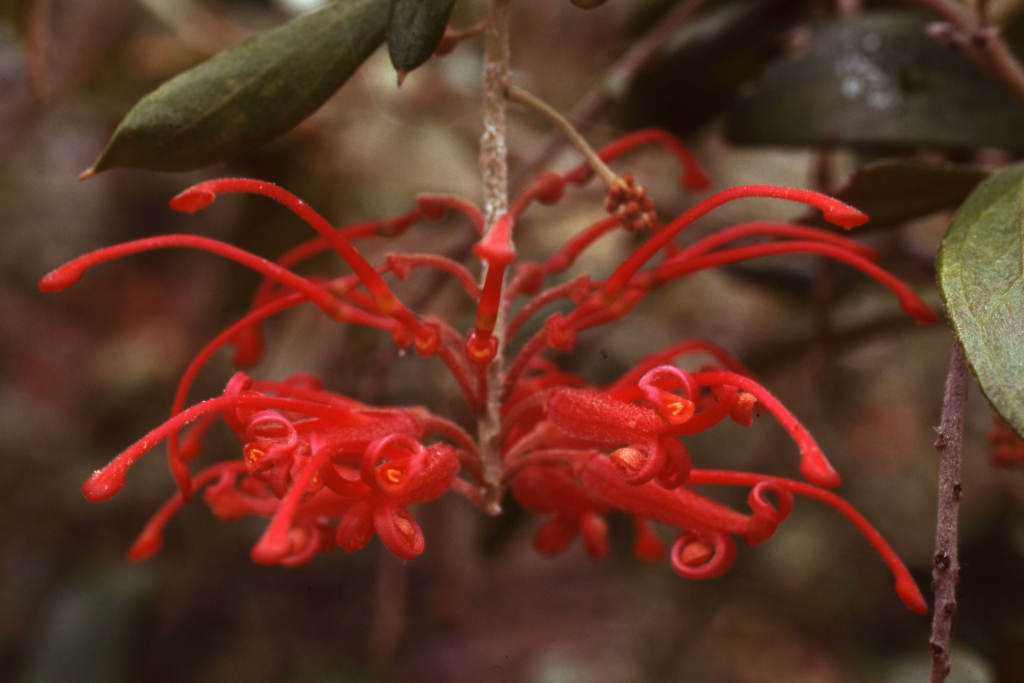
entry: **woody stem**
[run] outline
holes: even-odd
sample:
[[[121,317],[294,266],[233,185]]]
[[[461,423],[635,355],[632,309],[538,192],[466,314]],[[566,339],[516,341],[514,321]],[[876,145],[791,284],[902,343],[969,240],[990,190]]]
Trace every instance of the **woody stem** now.
[[[943,683],[950,672],[950,651],[952,626],[957,607],[955,593],[955,588],[959,578],[958,543],[958,518],[959,504],[962,494],[960,475],[964,427],[963,423],[967,394],[968,367],[958,343],[954,343],[946,385],[944,402],[936,447],[940,452],[936,546],[933,562],[933,589],[935,597],[933,612],[932,635],[928,643],[933,663],[929,683]]]
[[[509,41],[512,0],[492,0],[484,29],[485,51],[483,69],[483,134],[481,138],[480,161],[484,190],[485,234],[489,233],[499,216],[508,212],[508,179],[505,93],[510,81],[510,50]],[[483,398],[483,411],[478,417],[478,435],[481,465],[485,482],[484,509],[496,515],[500,510],[501,459],[500,455],[501,403],[500,397],[506,311],[502,304],[498,310],[497,321],[492,333],[498,342],[498,353],[486,369],[487,379],[486,394]],[[481,281],[481,287],[486,278],[486,271]]]
[[[601,159],[581,134],[570,121],[549,105],[533,95],[521,89],[510,85],[505,93],[508,100],[525,106],[544,116],[562,132],[568,140],[585,158],[607,187],[615,183],[617,176]]]

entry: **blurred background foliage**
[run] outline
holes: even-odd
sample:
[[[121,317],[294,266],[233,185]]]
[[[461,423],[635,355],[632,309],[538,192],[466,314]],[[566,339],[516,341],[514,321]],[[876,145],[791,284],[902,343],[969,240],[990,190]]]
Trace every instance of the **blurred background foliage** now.
[[[36,279],[73,255],[119,241],[176,231],[215,236],[272,258],[306,236],[306,228],[283,210],[256,198],[226,197],[195,217],[174,214],[165,203],[185,186],[208,177],[243,175],[282,183],[340,225],[406,211],[423,190],[480,196],[477,159],[480,44],[471,42],[415,71],[400,89],[381,49],[326,106],[284,138],[228,163],[185,175],[117,169],[78,183],[129,106],[160,83],[217,51],[317,4],[308,0],[7,0],[0,2],[0,670],[0,680],[33,683],[64,681],[513,682],[909,683],[926,679],[928,622],[901,607],[883,564],[836,512],[804,500],[770,544],[742,551],[729,576],[697,584],[631,559],[629,520],[613,519],[613,557],[592,564],[577,545],[555,561],[538,557],[529,542],[537,521],[515,509],[488,520],[453,495],[421,511],[428,552],[409,564],[376,550],[325,556],[298,570],[256,567],[247,556],[261,523],[222,525],[202,506],[190,506],[171,527],[161,555],[135,566],[122,553],[174,486],[158,453],[139,465],[121,495],[104,504],[87,504],[78,489],[89,473],[165,418],[174,386],[190,355],[245,308],[256,277],[204,254],[166,251],[109,264],[58,296],[39,294]],[[932,260],[952,210],[990,169],[1024,151],[1022,108],[964,57],[922,35],[923,18],[898,7],[797,0],[713,0],[587,129],[598,145],[631,128],[660,124],[687,138],[719,187],[755,182],[821,189],[847,197],[876,218],[857,236],[884,251],[884,264],[938,307]],[[651,296],[626,323],[581,338],[577,351],[556,361],[599,382],[614,378],[644,354],[687,337],[706,337],[738,354],[814,433],[845,478],[840,492],[878,526],[927,589],[934,527],[936,458],[932,445],[952,336],[944,325],[916,328],[884,290],[841,265],[789,256],[698,275]],[[1024,471],[993,470],[986,460],[991,412],[976,390],[970,397],[963,481],[962,579],[952,682],[1024,682]],[[670,8],[671,2],[614,0],[587,13],[562,0],[517,0],[513,45],[516,82],[568,112]],[[317,372],[331,390],[372,401],[426,405],[465,421],[456,390],[434,362],[398,357],[389,338],[327,323],[313,311],[296,311],[269,325],[270,353],[255,372],[275,379],[297,370]],[[696,463],[793,476],[793,445],[764,417],[748,429],[724,425],[691,441]],[[592,187],[524,217],[518,247],[524,257],[544,255],[600,213],[600,195]],[[678,190],[674,162],[653,150],[622,161],[648,185],[663,215],[672,215],[700,199]],[[415,275],[399,287],[407,299],[466,328],[472,315],[454,288]],[[535,116],[512,110],[510,140],[512,169],[529,166],[547,144],[547,127]],[[721,209],[693,229],[695,235],[753,218],[804,218],[788,204],[749,200]],[[414,228],[398,244],[402,250],[451,252],[463,244],[468,226],[455,222]],[[590,251],[573,272],[606,273],[631,247],[624,234]],[[1024,48],[1024,2],[1004,0],[991,6],[1015,46]],[[217,393],[232,372],[221,356],[201,375],[194,398]],[[484,0],[459,0],[452,24],[469,26],[486,12]],[[227,430],[213,438],[204,459],[236,457]],[[372,259],[397,247],[377,241],[366,244]],[[554,166],[566,169],[577,157],[564,151]]]

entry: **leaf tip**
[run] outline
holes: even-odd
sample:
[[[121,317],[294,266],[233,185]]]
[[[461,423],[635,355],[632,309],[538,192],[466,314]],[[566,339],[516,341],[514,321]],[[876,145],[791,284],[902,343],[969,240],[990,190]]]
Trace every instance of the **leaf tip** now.
[[[401,87],[403,83],[408,75],[407,71],[400,69],[397,72],[397,87]]]
[[[78,176],[78,180],[86,180],[92,177],[97,174],[97,169],[95,165],[90,167],[85,170]]]

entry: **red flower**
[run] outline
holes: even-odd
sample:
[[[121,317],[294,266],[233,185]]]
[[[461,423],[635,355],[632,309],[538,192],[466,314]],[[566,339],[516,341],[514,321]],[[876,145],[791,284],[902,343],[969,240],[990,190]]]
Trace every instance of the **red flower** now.
[[[240,179],[215,180],[194,186],[171,200],[171,208],[192,213],[209,205],[219,193],[248,192],[272,198],[295,212],[319,234],[272,262],[217,241],[185,234],[137,240],[82,256],[43,277],[40,288],[52,292],[76,283],[87,268],[120,256],[163,247],[191,247],[213,252],[251,267],[265,276],[247,315],[212,340],[187,368],[173,402],[171,418],[92,476],[82,488],[90,500],[106,499],[122,488],[129,465],[164,438],[169,438],[169,461],[180,491],[157,513],[128,553],[135,560],[157,552],[164,526],[198,487],[217,517],[229,520],[252,514],[272,518],[252,553],[255,562],[298,565],[337,545],[350,552],[364,547],[376,533],[394,554],[408,560],[424,551],[423,534],[407,508],[455,490],[492,513],[507,487],[525,508],[549,517],[534,537],[537,548],[549,556],[564,550],[578,534],[593,558],[608,554],[606,515],[618,511],[630,514],[637,530],[634,554],[650,562],[666,553],[650,522],[669,525],[679,532],[668,556],[676,573],[694,580],[722,575],[736,559],[736,538],[751,546],[767,541],[791,511],[795,493],[833,505],[860,529],[894,572],[898,596],[914,611],[924,613],[926,605],[904,566],[869,524],[849,505],[821,487],[836,487],[841,480],[808,432],[736,359],[709,342],[689,341],[648,357],[612,385],[598,388],[540,355],[549,349],[571,352],[580,333],[624,317],[652,290],[696,271],[751,258],[788,253],[813,253],[844,261],[891,289],[906,312],[922,323],[936,316],[910,289],[874,264],[877,252],[833,233],[785,223],[755,222],[728,228],[684,248],[674,240],[689,224],[724,203],[745,197],[770,197],[801,202],[821,209],[828,220],[848,229],[867,220],[858,210],[814,192],[768,186],[741,186],[714,195],[662,226],[646,193],[628,174],[608,185],[607,218],[585,228],[543,262],[518,262],[512,240],[517,220],[531,204],[558,202],[568,186],[587,183],[592,170],[584,165],[563,176],[545,170],[485,234],[482,212],[465,199],[441,195],[420,195],[415,209],[396,218],[336,229],[295,196],[269,183]],[[398,346],[444,363],[459,385],[468,408],[479,420],[480,444],[460,426],[422,407],[374,407],[324,390],[316,379],[302,374],[277,383],[236,374],[222,395],[185,409],[188,391],[198,371],[217,350],[231,344],[238,367],[254,365],[263,351],[261,322],[307,301],[335,320],[387,331]],[[756,410],[770,413],[794,438],[805,483],[757,474],[693,469],[683,437],[712,428],[726,418],[749,426]],[[432,254],[391,254],[376,267],[359,255],[353,241],[399,235],[421,219],[439,220],[452,211],[465,215],[480,236],[473,251],[484,271],[480,279],[455,260]],[[463,335],[445,321],[415,315],[392,292],[384,277],[405,278],[413,268],[430,268],[452,275],[477,307],[472,329]],[[543,288],[596,240],[621,227],[655,232],[602,282],[582,276]],[[685,185],[702,190],[708,182],[681,143],[662,131],[640,131],[606,147],[598,155],[607,162],[639,144],[660,143],[683,162]],[[241,458],[191,474],[189,464],[201,448],[202,436],[219,414],[241,442]],[[290,268],[327,249],[340,255],[354,274],[325,281],[300,277]],[[690,483],[749,487],[749,513],[733,510],[689,489]],[[525,325],[546,307],[561,300],[572,304],[568,312],[551,314],[504,367],[499,361]],[[675,367],[677,357],[694,353],[709,355],[715,364],[693,374]],[[505,315],[519,296],[528,298],[514,315]],[[735,242],[754,238],[774,240],[739,247]]]

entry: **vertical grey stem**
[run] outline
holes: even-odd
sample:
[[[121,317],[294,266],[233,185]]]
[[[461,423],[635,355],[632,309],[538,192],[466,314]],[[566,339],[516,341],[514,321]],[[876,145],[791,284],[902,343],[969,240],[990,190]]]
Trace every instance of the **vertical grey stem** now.
[[[937,526],[932,588],[935,595],[932,630],[929,647],[932,658],[931,683],[943,683],[950,672],[950,646],[953,620],[957,609],[955,587],[959,580],[958,543],[958,512],[962,491],[960,477],[964,427],[964,412],[967,395],[968,368],[959,344],[954,343],[946,384],[939,438],[935,444],[940,453]]]
[[[509,41],[512,0],[492,0],[485,26],[485,52],[483,68],[483,133],[481,139],[480,161],[484,188],[484,209],[486,226],[489,231],[496,219],[508,210],[508,181],[505,91],[510,82],[510,48]],[[486,483],[485,506],[488,512],[496,515],[500,510],[498,498],[500,488],[501,460],[499,451],[500,417],[500,393],[504,346],[505,311],[503,306],[499,309],[497,324],[493,332],[499,343],[497,356],[487,369],[487,394],[484,398],[484,409],[478,420],[478,437],[482,469]]]

